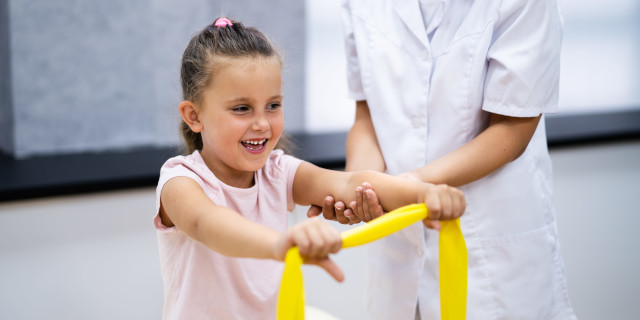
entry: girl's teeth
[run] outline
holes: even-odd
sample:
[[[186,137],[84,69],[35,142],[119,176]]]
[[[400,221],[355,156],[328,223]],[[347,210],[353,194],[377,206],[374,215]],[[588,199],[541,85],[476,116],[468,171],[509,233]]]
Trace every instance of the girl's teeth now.
[[[267,139],[261,139],[263,140],[255,141],[249,141],[251,140],[242,141],[242,144],[247,148],[253,150],[258,150],[262,148]]]
[[[264,143],[266,139],[264,139],[260,141],[245,141],[243,142],[251,144],[256,145],[260,145]]]

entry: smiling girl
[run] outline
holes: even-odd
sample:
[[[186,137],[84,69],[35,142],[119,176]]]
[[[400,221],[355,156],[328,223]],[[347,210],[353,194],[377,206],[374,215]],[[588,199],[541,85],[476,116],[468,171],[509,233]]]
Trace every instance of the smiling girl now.
[[[335,229],[319,219],[312,219],[288,229],[286,212],[292,210],[295,205],[320,205],[327,194],[344,201],[354,201],[357,197],[352,190],[366,181],[375,187],[383,209],[390,210],[407,204],[424,202],[429,208],[430,219],[451,219],[459,217],[465,210],[464,195],[458,190],[449,186],[414,182],[374,172],[348,173],[323,169],[274,149],[283,131],[282,61],[279,54],[261,32],[225,18],[220,18],[191,39],[182,57],[181,77],[184,99],[178,107],[183,120],[182,130],[190,155],[171,158],[162,166],[157,191],[155,227],[158,232],[160,259],[165,292],[164,319],[267,319],[275,317],[278,285],[283,269],[282,261],[289,247],[298,246],[306,263],[319,265],[340,282],[343,278],[342,270],[327,257],[341,248],[341,237]]]

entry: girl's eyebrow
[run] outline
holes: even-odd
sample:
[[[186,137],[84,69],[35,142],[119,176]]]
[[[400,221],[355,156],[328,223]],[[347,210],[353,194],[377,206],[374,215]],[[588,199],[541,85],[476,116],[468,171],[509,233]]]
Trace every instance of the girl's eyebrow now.
[[[251,99],[244,97],[236,97],[238,98],[233,98],[228,100],[229,103],[246,102],[251,100]],[[269,101],[279,99],[283,99],[283,95],[279,94],[273,96],[268,99]]]

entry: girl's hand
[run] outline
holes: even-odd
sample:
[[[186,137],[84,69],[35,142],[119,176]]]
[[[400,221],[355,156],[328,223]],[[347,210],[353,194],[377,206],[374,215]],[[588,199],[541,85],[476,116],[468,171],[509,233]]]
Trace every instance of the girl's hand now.
[[[335,254],[342,248],[342,239],[340,233],[326,222],[319,219],[311,219],[290,228],[284,233],[276,244],[275,253],[277,259],[284,260],[287,251],[293,246],[297,246],[305,264],[310,264],[319,266],[329,273],[336,281],[341,282],[344,280],[344,275],[341,269],[329,258],[329,254]]]
[[[466,203],[463,192],[456,188],[441,184],[439,185],[432,185],[421,197],[420,202],[424,202],[428,209],[428,217],[423,222],[427,227],[427,223],[434,222],[438,220],[450,220],[458,218],[463,214],[466,208]],[[439,223],[437,230],[440,230]]]
[[[357,200],[351,202],[352,211],[356,212],[364,217],[363,221],[367,222],[380,216],[385,213],[380,205],[376,194],[368,183],[364,183],[362,187],[363,189],[363,197],[356,197]],[[440,230],[441,228],[439,220],[424,219],[423,223],[426,227],[431,229]],[[403,174],[399,176],[412,180],[419,181],[417,177]],[[366,220],[368,216],[371,220]]]
[[[427,228],[437,230],[441,230],[441,226],[439,220],[424,219],[423,223]],[[423,182],[419,177],[418,175],[411,171],[397,175],[400,177],[410,180],[418,182]]]

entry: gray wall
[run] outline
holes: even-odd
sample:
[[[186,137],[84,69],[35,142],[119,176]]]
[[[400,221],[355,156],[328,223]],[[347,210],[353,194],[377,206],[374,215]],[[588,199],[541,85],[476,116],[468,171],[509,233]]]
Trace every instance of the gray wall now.
[[[0,15],[9,16],[0,21],[0,69],[2,76],[0,84],[0,149],[19,158],[34,155],[118,150],[147,146],[166,146],[179,144],[177,105],[180,101],[179,62],[183,50],[191,36],[222,14],[239,20],[248,25],[257,27],[270,36],[285,55],[284,87],[286,128],[289,132],[302,130],[304,76],[304,1],[270,1],[268,6],[259,0],[195,1],[179,1],[155,0],[133,1],[118,0],[112,1],[25,1],[7,0],[0,2]]]

